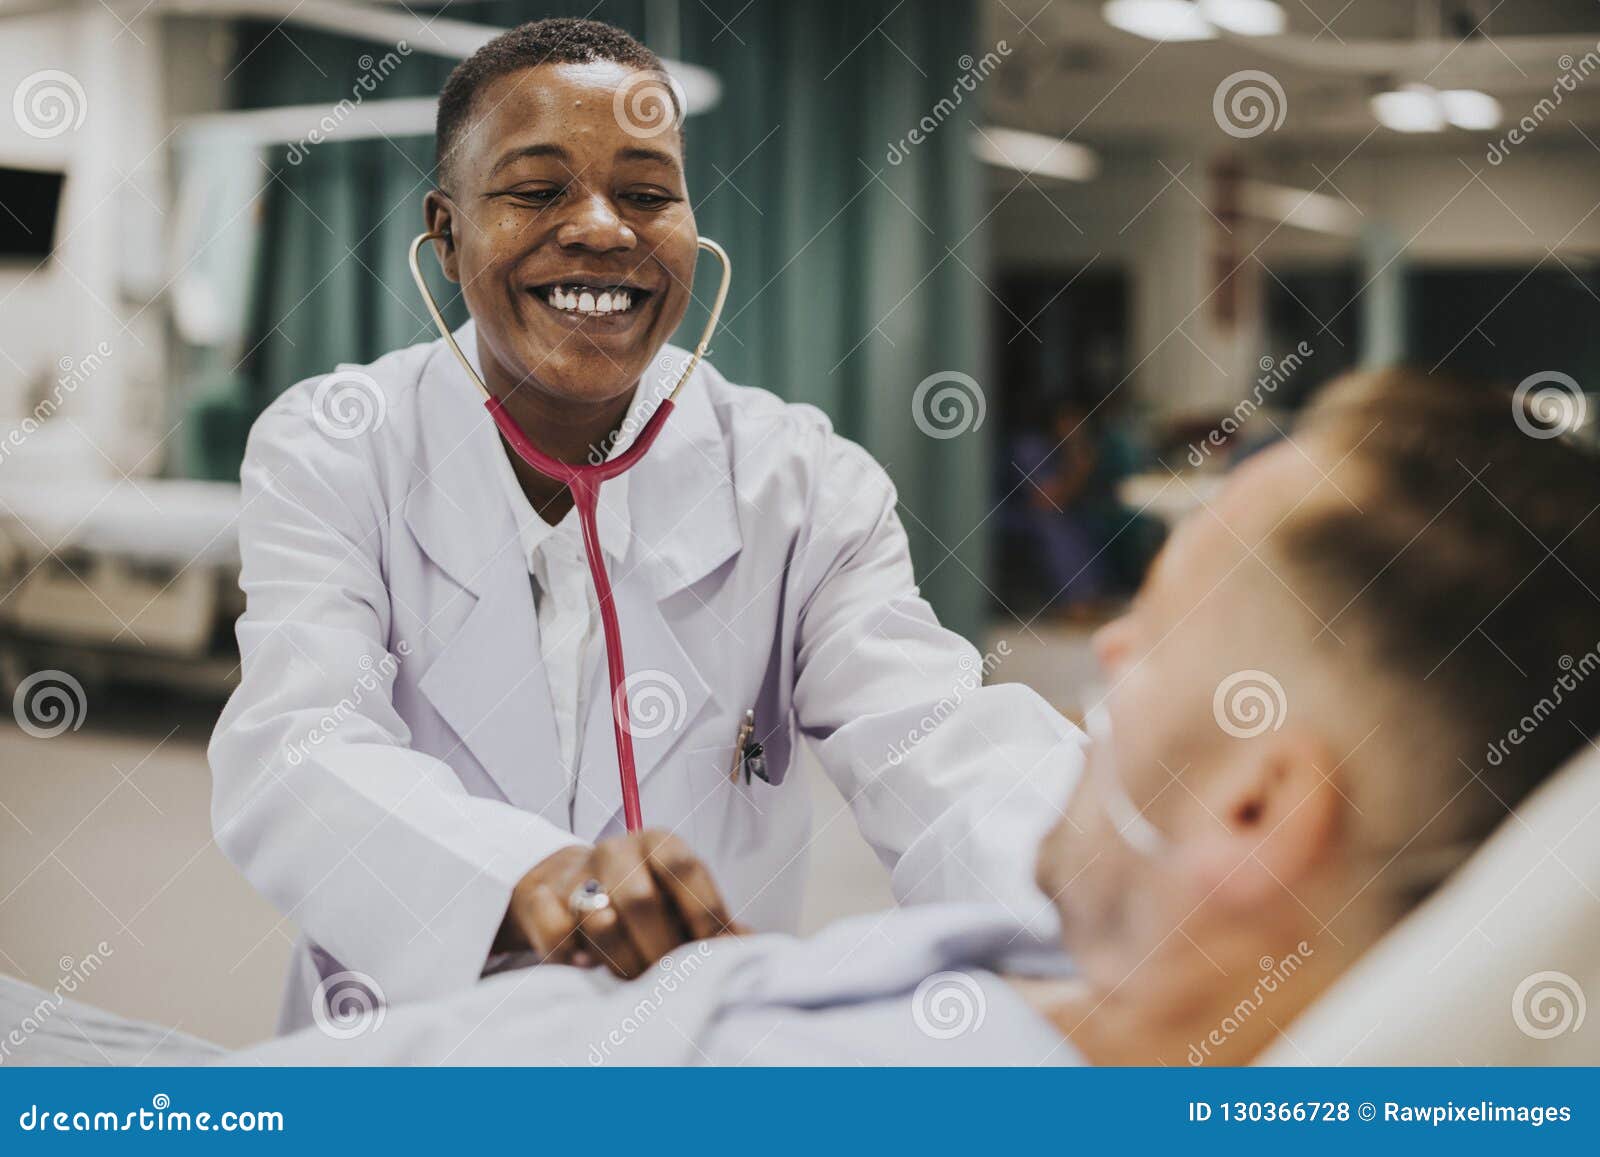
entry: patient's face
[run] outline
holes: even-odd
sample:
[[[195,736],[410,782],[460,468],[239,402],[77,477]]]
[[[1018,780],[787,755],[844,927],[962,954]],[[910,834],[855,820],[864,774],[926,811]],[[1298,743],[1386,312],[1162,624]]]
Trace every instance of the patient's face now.
[[[1249,796],[1239,785],[1262,771],[1263,743],[1282,743],[1284,734],[1272,729],[1288,709],[1273,687],[1304,685],[1296,676],[1313,659],[1284,626],[1301,613],[1262,539],[1323,484],[1321,471],[1287,445],[1267,451],[1238,469],[1211,510],[1200,510],[1176,530],[1128,612],[1096,635],[1096,652],[1107,686],[1105,702],[1113,742],[1091,741],[1085,772],[1062,820],[1041,847],[1037,877],[1062,914],[1065,943],[1092,986],[1112,991],[1136,974],[1170,987],[1235,960],[1245,967],[1269,952],[1259,938],[1277,934],[1266,907],[1256,920],[1240,897],[1263,882],[1239,831],[1251,823]],[[1143,835],[1126,819],[1136,809],[1149,823]],[[1263,722],[1263,738],[1241,737]]]

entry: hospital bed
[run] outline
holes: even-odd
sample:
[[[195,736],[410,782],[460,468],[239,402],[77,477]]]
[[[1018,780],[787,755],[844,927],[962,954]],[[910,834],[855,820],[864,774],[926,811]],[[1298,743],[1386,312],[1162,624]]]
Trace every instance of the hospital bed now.
[[[1587,997],[1600,995],[1600,748],[1591,747],[1502,823],[1490,841],[1436,894],[1402,923],[1287,1030],[1259,1061],[1270,1065],[1600,1065],[1600,1023],[1587,1016]],[[117,1017],[68,1001],[41,1018],[36,1010],[56,996],[14,981],[0,981],[0,1064],[199,1064],[222,1058],[222,1049],[169,1030]],[[6,1033],[31,1014],[36,1026],[20,1046],[6,1046]]]
[[[240,611],[236,523],[240,500],[238,484],[173,479],[87,478],[0,482],[0,608],[0,687],[7,695],[23,673],[57,667],[88,679],[112,678],[210,693],[225,692],[236,678],[237,657],[229,632]]]
[[[1267,1064],[1368,1065],[1600,1065],[1600,1022],[1587,1017],[1587,999],[1600,997],[1600,750],[1591,739],[1582,753],[1502,823],[1492,837],[1433,897],[1388,935],[1292,1026],[1261,1060]]]

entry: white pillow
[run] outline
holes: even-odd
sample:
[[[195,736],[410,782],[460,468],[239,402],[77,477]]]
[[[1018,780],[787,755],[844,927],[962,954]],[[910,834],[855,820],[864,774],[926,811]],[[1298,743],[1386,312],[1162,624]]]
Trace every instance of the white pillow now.
[[[1588,999],[1600,997],[1600,748],[1592,743],[1511,815],[1450,881],[1390,933],[1311,1008],[1259,1060],[1263,1065],[1600,1065],[1600,1013],[1588,1016]]]

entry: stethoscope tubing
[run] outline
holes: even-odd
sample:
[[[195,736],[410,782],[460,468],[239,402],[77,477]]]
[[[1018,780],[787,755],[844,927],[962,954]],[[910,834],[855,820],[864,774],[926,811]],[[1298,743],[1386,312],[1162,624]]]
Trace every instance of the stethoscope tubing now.
[[[566,486],[578,511],[587,564],[595,590],[605,643],[613,722],[625,826],[629,832],[641,831],[643,824],[627,696],[627,676],[621,631],[612,588],[599,540],[597,517],[600,484],[632,468],[652,446],[675,407],[675,399],[704,356],[723,309],[731,281],[731,263],[724,249],[710,238],[698,237],[698,245],[717,257],[723,269],[720,284],[699,342],[669,395],[657,407],[631,444],[624,451],[599,463],[565,463],[536,448],[498,397],[494,396],[456,341],[424,280],[420,265],[420,249],[426,242],[445,238],[442,232],[425,232],[413,240],[409,252],[410,270],[431,317],[443,340],[484,398],[484,404],[500,434],[524,462],[543,475]]]

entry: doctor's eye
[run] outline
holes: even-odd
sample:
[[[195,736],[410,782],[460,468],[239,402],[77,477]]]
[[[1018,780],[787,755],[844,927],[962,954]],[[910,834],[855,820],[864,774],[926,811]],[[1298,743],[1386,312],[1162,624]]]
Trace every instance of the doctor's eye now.
[[[659,210],[682,199],[673,195],[651,190],[629,192],[622,194],[622,199],[629,201],[642,208],[650,210]]]
[[[500,195],[534,206],[540,207],[553,203],[563,191],[562,187],[552,186],[532,188],[521,188],[503,191]]]

